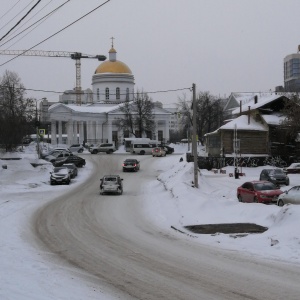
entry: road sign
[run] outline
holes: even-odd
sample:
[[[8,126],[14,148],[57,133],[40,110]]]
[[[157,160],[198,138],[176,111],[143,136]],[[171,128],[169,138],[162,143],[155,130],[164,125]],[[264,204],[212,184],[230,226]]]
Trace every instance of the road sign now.
[[[39,129],[39,134],[40,136],[44,136],[45,134],[45,129]]]

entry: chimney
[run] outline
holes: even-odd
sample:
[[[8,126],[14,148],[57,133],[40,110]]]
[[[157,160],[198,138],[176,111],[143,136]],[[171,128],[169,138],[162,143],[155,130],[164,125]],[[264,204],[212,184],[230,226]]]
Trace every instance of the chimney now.
[[[257,104],[258,100],[258,96],[256,94],[254,97],[254,104]]]
[[[252,106],[248,106],[248,125],[250,125],[250,107]]]

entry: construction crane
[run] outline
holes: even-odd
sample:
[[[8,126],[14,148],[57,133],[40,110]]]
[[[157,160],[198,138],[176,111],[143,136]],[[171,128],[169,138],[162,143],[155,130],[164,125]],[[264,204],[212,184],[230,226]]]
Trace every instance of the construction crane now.
[[[102,55],[95,55],[83,54],[79,52],[56,51],[33,50],[0,50],[0,55],[4,55],[27,56],[31,56],[54,57],[70,57],[70,58],[75,60],[76,74],[76,86],[75,90],[76,94],[76,103],[77,105],[81,105],[81,93],[82,95],[81,86],[81,58],[87,58],[98,59],[98,61],[102,61],[106,60],[106,56]]]

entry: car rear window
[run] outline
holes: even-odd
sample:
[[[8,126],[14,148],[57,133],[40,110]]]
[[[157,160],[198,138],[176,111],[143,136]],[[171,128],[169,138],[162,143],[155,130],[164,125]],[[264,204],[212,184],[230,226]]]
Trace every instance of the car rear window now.
[[[254,183],[255,189],[256,190],[261,190],[259,191],[268,190],[274,190],[278,188],[273,184],[271,183],[256,183],[255,185]]]

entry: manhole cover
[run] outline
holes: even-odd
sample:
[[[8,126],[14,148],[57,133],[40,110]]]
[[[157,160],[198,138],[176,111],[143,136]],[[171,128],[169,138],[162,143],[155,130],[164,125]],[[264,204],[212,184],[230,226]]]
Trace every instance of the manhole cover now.
[[[228,234],[249,233],[261,233],[265,232],[268,228],[256,224],[250,223],[226,223],[224,224],[211,224],[197,225],[193,225],[185,226],[185,228],[194,233],[203,234],[212,234],[221,233]]]

